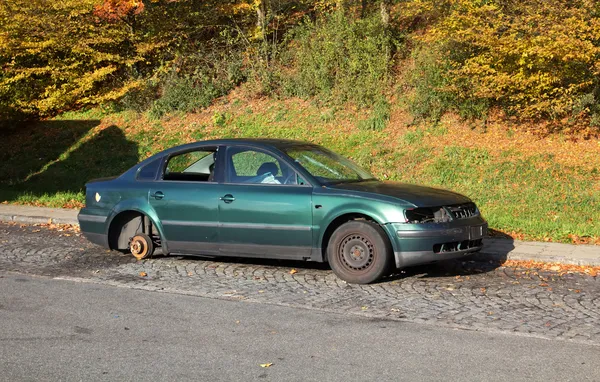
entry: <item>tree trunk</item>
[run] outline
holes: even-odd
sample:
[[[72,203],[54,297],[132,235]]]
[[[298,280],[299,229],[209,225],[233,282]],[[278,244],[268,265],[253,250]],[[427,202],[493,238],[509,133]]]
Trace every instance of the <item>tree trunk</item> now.
[[[260,1],[257,6],[256,8],[257,16],[257,22],[256,24],[259,29],[264,32],[265,28],[266,18],[266,6],[265,1]]]
[[[388,2],[387,0],[381,0],[380,3],[380,12],[381,18],[383,25],[387,27],[389,25],[390,15],[389,11]]]

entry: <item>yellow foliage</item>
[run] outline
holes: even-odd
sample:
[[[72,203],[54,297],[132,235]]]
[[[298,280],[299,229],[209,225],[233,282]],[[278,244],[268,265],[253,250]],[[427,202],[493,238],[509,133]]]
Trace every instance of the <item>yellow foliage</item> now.
[[[522,118],[558,118],[572,114],[581,98],[587,94],[599,95],[600,53],[600,7],[595,0],[535,0],[519,2],[496,0],[412,0],[404,17],[420,17],[435,21],[430,29],[420,39],[429,44],[441,44],[445,57],[454,69],[449,75],[456,91],[467,97],[488,99]]]
[[[9,110],[44,116],[53,114],[66,109],[118,99],[128,91],[138,87],[142,78],[174,56],[169,48],[187,38],[186,29],[196,28],[196,24],[185,17],[192,17],[202,27],[201,21],[215,16],[201,8],[214,9],[212,2],[191,2],[182,0],[176,6],[171,6],[174,0],[153,0],[144,5],[141,1],[101,0],[66,0],[58,1],[36,0],[13,0],[0,2],[0,65],[4,69],[0,74],[0,114]],[[192,14],[191,9],[198,11]]]

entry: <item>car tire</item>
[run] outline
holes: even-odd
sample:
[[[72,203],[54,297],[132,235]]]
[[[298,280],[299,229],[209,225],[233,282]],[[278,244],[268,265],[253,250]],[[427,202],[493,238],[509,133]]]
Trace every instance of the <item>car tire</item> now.
[[[137,260],[141,260],[151,256],[154,251],[154,244],[149,236],[145,234],[141,233],[137,233],[130,241],[129,249],[131,253]]]
[[[386,234],[380,226],[372,222],[360,220],[355,220],[343,224],[335,230],[330,238],[327,249],[327,258],[333,272],[341,279],[350,283],[365,284],[374,282],[386,275],[389,271],[392,260],[392,249]]]

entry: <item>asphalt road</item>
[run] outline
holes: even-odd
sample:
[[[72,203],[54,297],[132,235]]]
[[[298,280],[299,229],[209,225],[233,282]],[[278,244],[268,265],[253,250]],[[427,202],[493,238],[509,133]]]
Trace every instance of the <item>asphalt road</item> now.
[[[257,303],[222,300],[28,276],[0,273],[0,379],[7,381],[34,380],[108,380],[192,380],[196,381],[265,380],[281,381],[400,380],[547,381],[600,381],[600,347],[572,342],[441,328],[435,326],[337,314]],[[267,369],[259,365],[273,363]]]
[[[323,264],[228,258],[212,259],[175,256],[158,256],[138,262],[130,255],[104,249],[91,244],[75,232],[41,227],[0,223],[0,270],[54,278],[71,279],[143,290],[162,291],[216,299],[241,301],[416,323],[485,332],[514,334],[600,345],[600,276],[576,273],[507,267],[486,258],[451,261],[420,267],[408,268],[373,285],[353,285],[342,282]]]

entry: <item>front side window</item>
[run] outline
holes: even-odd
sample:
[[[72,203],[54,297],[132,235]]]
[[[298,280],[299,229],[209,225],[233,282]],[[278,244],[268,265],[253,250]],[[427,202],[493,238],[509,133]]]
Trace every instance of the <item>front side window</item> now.
[[[216,150],[210,150],[205,149],[201,150],[196,150],[174,155],[169,158],[165,170],[163,180],[180,181],[213,181],[216,154]]]
[[[316,146],[307,146],[305,147],[292,147],[285,150],[286,154],[293,159],[314,177],[324,184],[329,184],[361,181],[375,179],[369,172],[361,168],[349,160],[324,148]]]
[[[265,184],[269,184],[298,185],[298,177],[291,167],[271,154],[258,150],[246,148],[233,147],[228,149],[227,162],[227,182],[232,183]]]

